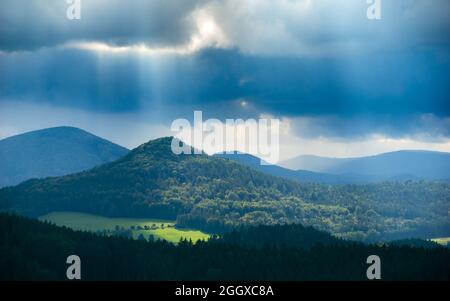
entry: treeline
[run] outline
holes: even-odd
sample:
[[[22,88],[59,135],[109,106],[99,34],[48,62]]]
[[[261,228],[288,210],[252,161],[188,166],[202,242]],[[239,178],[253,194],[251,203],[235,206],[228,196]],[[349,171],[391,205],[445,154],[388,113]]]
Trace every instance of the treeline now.
[[[450,235],[450,221],[447,214],[450,209],[450,188],[449,184],[419,181],[408,181],[406,182],[387,182],[378,184],[331,186],[312,184],[300,184],[301,190],[289,195],[284,195],[272,200],[262,199],[255,201],[249,201],[244,199],[232,200],[226,198],[204,199],[194,205],[188,213],[178,215],[177,222],[177,227],[195,228],[214,233],[223,233],[231,230],[241,225],[273,225],[283,223],[298,223],[310,226],[338,235],[343,238],[368,242],[386,241],[412,237],[424,238],[446,236]]]
[[[381,257],[382,263],[382,279],[387,280],[450,280],[450,250],[440,247],[431,249],[389,246],[367,246],[360,243],[346,243],[312,229],[292,225],[286,226],[246,228],[231,233],[222,238],[213,238],[207,242],[201,241],[195,244],[185,241],[175,245],[162,241],[151,242],[132,240],[124,238],[100,236],[85,232],[78,232],[29,219],[0,213],[0,280],[66,280],[66,257],[75,254],[81,258],[81,272],[83,280],[366,280],[367,256],[375,254]],[[302,234],[303,238],[291,237]]]

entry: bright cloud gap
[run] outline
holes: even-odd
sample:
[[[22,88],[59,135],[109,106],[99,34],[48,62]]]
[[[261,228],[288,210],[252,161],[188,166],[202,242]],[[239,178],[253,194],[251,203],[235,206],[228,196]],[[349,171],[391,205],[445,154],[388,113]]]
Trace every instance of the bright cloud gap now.
[[[230,46],[230,43],[222,30],[217,24],[213,17],[212,17],[205,11],[200,9],[193,12],[190,18],[191,18],[196,26],[196,31],[190,38],[189,43],[182,45],[159,47],[152,47],[144,43],[134,44],[135,45],[121,46],[111,45],[107,43],[98,41],[77,41],[66,43],[62,48],[71,48],[92,51],[100,53],[125,54],[152,55],[187,55],[192,54],[206,48],[226,48]]]

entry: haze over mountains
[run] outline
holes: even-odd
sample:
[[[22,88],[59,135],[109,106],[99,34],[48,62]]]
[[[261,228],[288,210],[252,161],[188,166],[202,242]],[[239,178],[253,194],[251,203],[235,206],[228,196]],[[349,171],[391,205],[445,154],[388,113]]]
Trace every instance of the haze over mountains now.
[[[65,175],[86,170],[105,163],[113,161],[125,155],[130,150],[106,140],[80,129],[71,127],[57,127],[34,131],[0,140],[0,187],[16,185],[23,181],[33,178],[40,178]]]
[[[290,160],[282,162],[278,165],[261,165],[261,160],[257,157],[251,155],[238,153],[236,154],[217,154],[216,156],[233,160],[262,172],[276,176],[283,177],[302,182],[311,183],[336,184],[356,184],[375,183],[384,181],[425,180],[434,180],[450,182],[450,154],[446,153],[425,151],[401,151],[369,157],[340,159],[315,156],[300,156]]]
[[[435,180],[450,181],[450,153],[427,151],[420,151],[406,150],[401,151],[386,153],[374,156],[355,158],[329,158],[309,155],[297,157],[280,163],[280,166],[293,170],[309,170],[315,172],[348,177],[365,181],[399,180],[414,179]]]

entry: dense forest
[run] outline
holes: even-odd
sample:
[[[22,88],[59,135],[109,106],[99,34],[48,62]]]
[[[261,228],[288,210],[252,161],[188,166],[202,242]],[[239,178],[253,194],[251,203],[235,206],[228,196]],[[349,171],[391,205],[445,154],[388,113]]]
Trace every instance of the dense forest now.
[[[382,265],[382,280],[450,280],[450,249],[442,247],[429,249],[404,246],[376,246],[353,242],[346,242],[316,230],[296,225],[249,227],[234,231],[222,237],[216,237],[207,242],[201,241],[195,244],[183,240],[177,245],[161,241],[132,240],[120,237],[107,237],[85,232],[78,232],[30,219],[6,214],[0,214],[0,280],[66,280],[66,257],[75,254],[81,258],[81,280],[294,280],[366,280],[367,256],[375,254],[381,257]]]
[[[121,159],[85,172],[61,177],[27,181],[17,186],[0,190],[0,209],[7,209],[29,216],[35,217],[54,211],[75,211],[96,214],[109,217],[128,217],[157,218],[177,220],[177,226],[199,229],[212,233],[223,233],[242,225],[298,223],[336,234],[340,237],[371,242],[382,240],[416,237],[450,236],[450,184],[418,181],[390,182],[377,184],[336,186],[300,183],[262,173],[227,159],[203,155],[176,155],[170,150],[172,138],[161,138],[140,146]]]

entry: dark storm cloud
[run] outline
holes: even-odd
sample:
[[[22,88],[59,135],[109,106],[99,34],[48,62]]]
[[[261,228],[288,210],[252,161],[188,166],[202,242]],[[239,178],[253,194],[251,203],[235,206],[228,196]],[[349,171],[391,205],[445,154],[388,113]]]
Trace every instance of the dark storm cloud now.
[[[72,21],[67,19],[66,11],[69,6],[65,0],[1,0],[0,5],[0,51],[32,50],[42,47],[50,47],[74,41],[100,41],[111,44],[126,45],[141,43],[146,43],[152,45],[176,45],[186,42],[189,38],[192,24],[186,19],[189,14],[202,0],[174,0],[170,1],[160,0],[131,0],[127,1],[117,0],[81,0],[81,20]]]
[[[100,69],[98,57],[92,53],[82,51],[66,50],[44,50],[40,52],[25,52],[12,55],[0,55],[0,96],[3,100],[14,99],[30,100],[44,103],[99,111],[114,112],[136,110],[139,97],[136,63],[132,58],[126,58],[110,61]]]
[[[182,45],[188,42],[197,28],[191,14],[197,9],[202,9],[213,18],[229,41],[229,45],[237,48],[246,53],[272,55],[345,55],[351,52],[366,51],[370,48],[414,47],[420,45],[435,45],[450,42],[449,32],[450,26],[450,2],[446,0],[408,0],[382,1],[382,21],[372,23],[366,19],[367,0],[267,0],[251,1],[229,0],[218,1],[206,0],[81,0],[81,21],[71,21],[66,18],[67,3],[63,0],[1,0],[0,5],[0,51],[32,50],[42,47],[49,47],[79,41],[93,41],[116,45],[146,44],[152,47]]]
[[[412,138],[420,141],[437,142],[450,138],[450,118],[446,117],[440,117],[433,114],[399,115],[386,113],[382,115],[361,115],[344,118],[339,116],[314,116],[300,117],[292,119],[290,125],[293,132],[297,136],[305,138],[313,138],[322,137],[338,139],[364,139],[368,134],[385,136],[396,139],[401,138]]]
[[[383,21],[370,23],[365,17],[366,1],[353,1],[359,6],[351,6],[349,1],[295,1],[289,0],[248,2],[235,0],[217,1],[154,0],[150,1],[82,0],[82,18],[80,22],[66,20],[66,2],[59,0],[2,0],[0,4],[0,101],[29,101],[99,112],[142,112],[158,107],[168,113],[160,118],[177,118],[176,114],[192,114],[193,109],[203,109],[208,117],[227,118],[253,117],[263,113],[292,118],[296,130],[303,135],[335,137],[358,137],[373,133],[381,133],[395,137],[427,133],[430,137],[449,137],[450,95],[450,34],[449,24],[450,2],[446,0],[413,0],[384,1]],[[191,54],[146,56],[131,52],[120,54],[54,47],[77,41],[103,42],[112,45],[131,45],[143,43],[153,47],[187,45],[197,28],[187,18],[198,7],[207,10],[230,42],[226,49],[201,47]],[[245,100],[246,107],[239,105]]]
[[[358,115],[384,116],[391,115],[403,117],[411,115],[431,114],[442,117],[450,116],[449,96],[450,61],[441,60],[431,52],[425,51],[409,53],[380,53],[367,57],[363,56],[343,59],[313,59],[247,56],[236,50],[208,49],[187,57],[174,56],[170,58],[148,57],[144,59],[129,55],[97,55],[88,51],[64,49],[49,49],[33,53],[27,52],[0,56],[0,98],[5,99],[33,99],[60,105],[66,105],[100,111],[126,112],[139,110],[156,102],[169,106],[207,107],[222,103],[234,105],[238,99],[245,99],[257,113],[266,112],[281,116],[337,115],[342,117]],[[239,105],[229,107],[230,113],[245,113]]]

